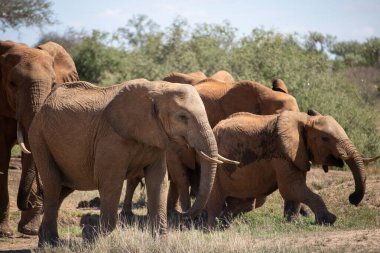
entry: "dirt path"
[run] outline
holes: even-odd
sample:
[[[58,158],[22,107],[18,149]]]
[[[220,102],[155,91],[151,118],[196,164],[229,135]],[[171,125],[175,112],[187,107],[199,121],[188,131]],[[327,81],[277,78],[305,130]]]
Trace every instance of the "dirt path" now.
[[[267,245],[275,245],[280,248],[289,247],[293,249],[301,249],[306,246],[313,252],[327,252],[331,251],[336,252],[380,252],[380,228],[375,230],[360,230],[338,231],[319,233],[309,233],[302,235],[298,234],[290,236],[280,236],[275,239],[258,240],[257,247],[261,248]]]

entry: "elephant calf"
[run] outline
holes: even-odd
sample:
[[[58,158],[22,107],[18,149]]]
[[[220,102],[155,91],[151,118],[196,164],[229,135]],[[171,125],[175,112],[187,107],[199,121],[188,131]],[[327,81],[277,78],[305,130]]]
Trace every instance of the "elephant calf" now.
[[[132,178],[143,173],[146,181],[149,214],[153,233],[166,233],[166,222],[167,172],[165,151],[169,145],[170,141],[191,146],[201,155],[201,178],[199,190],[194,204],[186,213],[191,216],[196,215],[205,207],[214,179],[217,163],[220,163],[215,138],[208,122],[203,102],[193,86],[181,84],[171,84],[161,81],[151,82],[141,79],[106,88],[100,88],[85,82],[74,82],[61,85],[51,93],[33,120],[29,133],[30,146],[42,183],[44,198],[44,214],[39,233],[39,244],[47,243],[56,244],[58,240],[57,221],[58,211],[63,199],[75,190],[100,190],[100,224],[95,222],[95,228],[84,231],[85,238],[91,241],[96,233],[108,233],[116,227],[117,209],[124,179]]]
[[[324,202],[320,196],[312,192],[306,185],[306,174],[310,169],[311,163],[326,166],[335,166],[342,167],[344,160],[351,169],[355,182],[355,191],[350,195],[349,200],[351,204],[358,205],[361,201],[365,192],[365,177],[363,159],[342,128],[331,116],[324,116],[314,113],[310,115],[300,112],[285,111],[277,115],[261,116],[248,113],[237,113],[222,121],[215,126],[214,133],[217,140],[219,152],[223,155],[235,160],[240,161],[240,165],[223,164],[218,167],[214,185],[207,205],[208,219],[208,224],[211,229],[215,224],[215,218],[219,216],[228,197],[246,199],[251,198],[262,199],[278,189],[281,195],[287,203],[292,203],[295,208],[299,208],[300,202],[308,205],[314,213],[317,224],[333,224],[337,217],[329,212]]]

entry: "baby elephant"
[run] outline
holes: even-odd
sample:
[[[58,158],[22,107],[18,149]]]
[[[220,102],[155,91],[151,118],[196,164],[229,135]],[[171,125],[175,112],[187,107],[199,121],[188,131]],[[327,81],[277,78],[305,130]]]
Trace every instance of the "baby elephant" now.
[[[208,225],[211,229],[215,224],[215,218],[220,215],[227,198],[247,199],[251,198],[262,199],[278,189],[284,200],[293,204],[294,208],[298,209],[301,203],[308,205],[314,213],[317,224],[333,224],[337,217],[329,212],[324,202],[320,196],[312,192],[306,185],[306,174],[310,169],[311,163],[326,166],[335,166],[342,167],[345,161],[351,169],[355,182],[355,190],[349,197],[350,204],[358,205],[363,198],[365,191],[365,177],[363,159],[342,128],[332,116],[323,116],[315,112],[310,115],[300,112],[286,111],[280,114],[263,116],[246,113],[237,113],[222,121],[213,129],[217,141],[220,154],[240,162],[240,165],[225,164],[218,166],[217,173],[212,191],[207,205],[208,219]]]

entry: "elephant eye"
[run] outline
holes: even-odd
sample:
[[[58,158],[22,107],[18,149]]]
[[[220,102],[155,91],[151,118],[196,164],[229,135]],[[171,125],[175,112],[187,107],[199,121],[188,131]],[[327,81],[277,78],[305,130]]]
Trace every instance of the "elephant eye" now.
[[[11,87],[16,88],[17,86],[16,82],[11,81],[10,84]]]
[[[330,141],[329,140],[329,138],[325,136],[324,135],[321,139],[326,142]]]
[[[184,123],[187,124],[188,119],[187,115],[183,114],[179,114],[178,117],[179,120]]]

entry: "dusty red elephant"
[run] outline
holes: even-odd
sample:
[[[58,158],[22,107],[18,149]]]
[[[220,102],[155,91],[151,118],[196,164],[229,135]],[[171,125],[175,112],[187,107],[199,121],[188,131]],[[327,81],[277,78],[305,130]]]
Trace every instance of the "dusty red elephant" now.
[[[28,130],[34,116],[41,106],[47,96],[55,85],[70,81],[78,80],[78,75],[73,60],[65,50],[58,44],[51,42],[40,45],[36,48],[32,48],[24,44],[11,41],[0,41],[0,237],[5,236],[11,236],[13,232],[8,223],[9,215],[8,170],[11,152],[11,150],[17,139],[23,151],[29,146],[28,139]],[[35,172],[32,155],[24,152],[22,155],[22,171],[21,180],[18,193],[17,202],[18,207],[22,210],[21,219],[18,225],[18,231],[25,234],[32,235],[36,235],[38,231],[40,221],[41,205],[42,203],[38,194],[36,184],[31,184],[35,178]],[[26,187],[32,185],[32,190]]]

